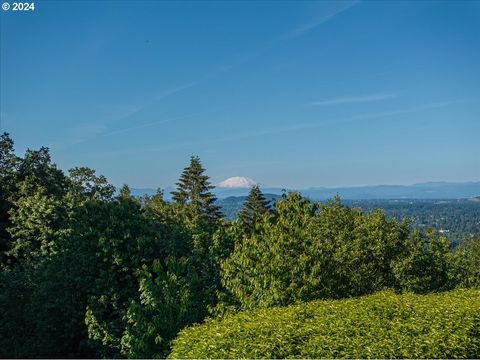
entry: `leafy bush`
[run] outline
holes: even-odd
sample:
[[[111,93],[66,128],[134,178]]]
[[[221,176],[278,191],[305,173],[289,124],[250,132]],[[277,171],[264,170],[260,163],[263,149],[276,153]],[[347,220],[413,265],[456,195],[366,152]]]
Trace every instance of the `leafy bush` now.
[[[398,295],[389,291],[354,299],[314,301],[282,308],[263,308],[231,315],[222,320],[209,319],[203,324],[184,329],[174,341],[171,358],[375,358],[480,358],[480,290],[457,290],[439,294],[420,295],[408,294]]]
[[[455,254],[454,280],[458,287],[471,288],[480,288],[480,235],[477,235],[476,237],[462,244]]]

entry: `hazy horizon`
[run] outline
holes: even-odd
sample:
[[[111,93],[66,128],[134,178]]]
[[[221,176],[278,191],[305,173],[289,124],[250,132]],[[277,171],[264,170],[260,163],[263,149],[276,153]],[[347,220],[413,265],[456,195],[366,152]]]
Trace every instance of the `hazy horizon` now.
[[[389,186],[403,186],[407,187],[419,185],[449,184],[455,185],[476,184],[480,183],[480,180],[473,180],[471,181],[430,181],[411,183],[406,183],[402,184],[396,183],[387,184],[389,183],[378,184],[374,183],[370,184],[354,185],[310,186],[301,188],[299,187],[287,187],[279,185],[274,185],[257,182],[255,183],[261,187],[259,188],[270,189],[280,189],[284,188],[287,190],[300,190],[317,189],[323,188],[327,189],[348,188],[361,188],[366,187]],[[156,190],[157,188],[164,189],[173,189],[177,186],[175,184],[171,184],[166,186],[160,187],[138,187],[131,184],[116,184],[116,188],[119,189],[124,185],[128,185],[131,189],[144,190]],[[222,184],[212,182],[213,186],[220,189],[239,189],[244,188],[246,189],[250,187],[237,186],[225,187],[220,185]]]

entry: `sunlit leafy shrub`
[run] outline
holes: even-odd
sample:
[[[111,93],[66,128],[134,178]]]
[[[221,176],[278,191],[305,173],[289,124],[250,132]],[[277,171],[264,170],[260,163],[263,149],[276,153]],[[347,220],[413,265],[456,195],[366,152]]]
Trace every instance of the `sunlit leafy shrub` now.
[[[184,329],[173,343],[171,358],[373,358],[480,358],[480,290],[457,290],[452,292],[424,295],[405,294],[400,295],[387,291],[364,297],[341,300],[329,300],[315,301],[286,307],[266,308],[243,312],[228,316],[222,320],[207,320],[205,324]]]

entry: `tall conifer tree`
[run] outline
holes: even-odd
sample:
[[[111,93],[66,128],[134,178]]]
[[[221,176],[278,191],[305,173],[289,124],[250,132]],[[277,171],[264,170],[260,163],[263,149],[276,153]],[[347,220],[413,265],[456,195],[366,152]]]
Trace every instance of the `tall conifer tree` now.
[[[176,183],[177,187],[177,191],[172,192],[173,200],[178,203],[185,204],[190,204],[199,213],[209,218],[216,219],[222,217],[220,210],[220,207],[215,204],[216,200],[215,195],[210,191],[215,187],[210,184],[208,175],[204,175],[205,170],[202,165],[198,156],[191,156],[190,165],[183,170],[178,183]]]
[[[258,185],[254,185],[251,189],[243,206],[241,210],[238,215],[239,220],[245,233],[249,234],[253,233],[256,224],[261,220],[264,215],[270,211],[269,201],[265,198]]]

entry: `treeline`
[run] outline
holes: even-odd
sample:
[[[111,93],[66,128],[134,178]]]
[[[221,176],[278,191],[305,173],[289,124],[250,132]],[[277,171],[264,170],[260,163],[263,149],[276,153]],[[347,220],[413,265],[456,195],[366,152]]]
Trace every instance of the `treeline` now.
[[[180,177],[172,202],[165,202],[161,190],[154,196],[141,199],[133,197],[126,185],[117,194],[107,179],[88,168],[73,168],[67,175],[52,162],[47,148],[27,151],[23,157],[15,155],[13,142],[8,134],[2,134],[0,145],[0,357],[167,357],[172,341],[181,329],[205,319],[244,309],[284,305],[316,299],[341,298],[368,294],[389,288],[397,292],[425,293],[480,285],[480,237],[475,238],[453,253],[450,242],[433,230],[422,234],[409,228],[408,221],[387,220],[381,210],[366,214],[342,205],[338,198],[325,204],[312,202],[295,193],[286,194],[272,207],[257,187],[253,187],[237,221],[226,221],[216,204],[209,179],[198,157],[193,156]]]
[[[434,228],[442,232],[446,237],[450,239],[455,247],[459,245],[466,240],[480,234],[480,199],[467,199],[429,200],[419,199],[397,200],[348,200],[342,199],[342,203],[350,207],[359,208],[366,213],[378,209],[382,209],[388,219],[394,218],[400,221],[406,218],[410,219],[410,224],[413,229],[417,229],[423,232],[425,229]],[[238,196],[219,199],[217,203],[221,206],[222,211],[228,219],[234,220],[241,209],[246,196]],[[265,194],[266,197],[274,201],[280,197],[279,195]]]
[[[359,207],[364,211],[371,211],[377,208],[382,208],[388,218],[396,218],[397,220],[408,218],[411,222],[411,226],[422,231],[428,228],[433,228],[444,231],[444,234],[453,241],[454,246],[460,245],[462,242],[480,234],[480,199],[474,199],[422,200],[369,200],[359,201],[357,200],[345,201],[345,204],[354,207]]]

